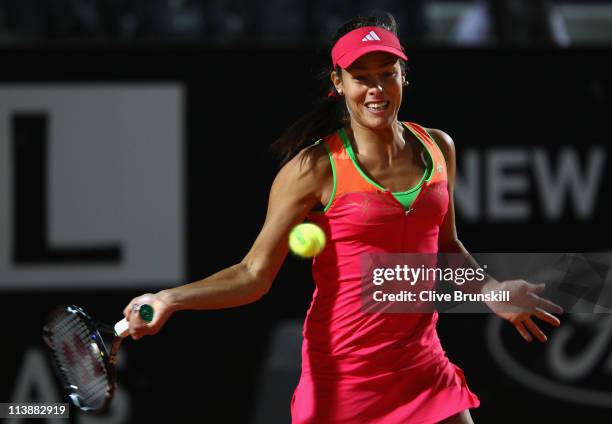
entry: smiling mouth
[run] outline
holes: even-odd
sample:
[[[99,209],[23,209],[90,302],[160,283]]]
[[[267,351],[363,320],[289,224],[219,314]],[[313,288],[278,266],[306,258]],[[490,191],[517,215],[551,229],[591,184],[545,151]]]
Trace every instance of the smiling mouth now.
[[[370,103],[364,106],[368,109],[373,112],[379,112],[387,110],[390,104],[389,100],[384,102],[382,102]]]

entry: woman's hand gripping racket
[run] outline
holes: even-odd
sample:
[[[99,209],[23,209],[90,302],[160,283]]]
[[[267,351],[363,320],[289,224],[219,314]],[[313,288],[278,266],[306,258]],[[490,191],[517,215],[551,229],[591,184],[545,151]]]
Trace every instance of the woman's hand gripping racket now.
[[[55,368],[74,405],[85,411],[97,413],[104,412],[108,407],[111,401],[115,390],[117,353],[122,340],[129,335],[129,323],[125,318],[115,324],[114,327],[94,319],[78,306],[71,305],[58,308],[52,312],[43,328],[43,338],[50,350]],[[154,311],[151,305],[133,305],[133,311],[137,311],[144,321],[149,322],[153,321]],[[109,352],[101,337],[102,334],[108,334],[113,336],[111,347]]]

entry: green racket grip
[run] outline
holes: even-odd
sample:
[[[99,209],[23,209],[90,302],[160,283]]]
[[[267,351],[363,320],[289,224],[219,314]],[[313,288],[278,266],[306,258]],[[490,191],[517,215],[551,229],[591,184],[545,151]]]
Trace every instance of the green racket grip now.
[[[143,304],[138,306],[138,312],[141,319],[146,322],[151,322],[154,317],[154,311],[153,307],[147,304]],[[114,329],[115,335],[119,337],[127,337],[129,334],[129,321],[125,318],[115,324]]]
[[[154,315],[154,311],[153,307],[147,304],[140,305],[139,314],[141,318],[141,319],[148,323],[153,321]]]

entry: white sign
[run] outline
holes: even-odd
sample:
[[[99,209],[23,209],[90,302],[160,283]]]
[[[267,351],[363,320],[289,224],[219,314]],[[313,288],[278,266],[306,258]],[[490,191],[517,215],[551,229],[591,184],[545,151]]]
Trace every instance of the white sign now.
[[[0,289],[74,289],[166,286],[172,282],[180,282],[184,276],[184,201],[183,197],[184,103],[183,88],[177,83],[157,84],[104,84],[0,85]]]

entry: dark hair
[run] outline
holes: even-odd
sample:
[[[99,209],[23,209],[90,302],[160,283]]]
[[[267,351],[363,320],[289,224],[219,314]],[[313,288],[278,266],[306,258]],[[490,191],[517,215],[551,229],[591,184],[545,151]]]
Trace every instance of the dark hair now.
[[[329,65],[318,75],[318,79],[327,80],[325,96],[315,101],[315,107],[292,124],[271,146],[272,150],[279,154],[282,166],[290,160],[303,148],[332,133],[350,121],[345,101],[339,96],[329,78],[332,69]],[[383,28],[398,36],[398,26],[394,17],[389,12],[380,12],[354,18],[341,26],[333,38],[328,52],[330,57],[332,48],[339,39],[349,32],[362,27],[375,26]],[[341,75],[341,66],[336,66],[336,74]],[[404,61],[399,60],[403,70],[405,66]]]

